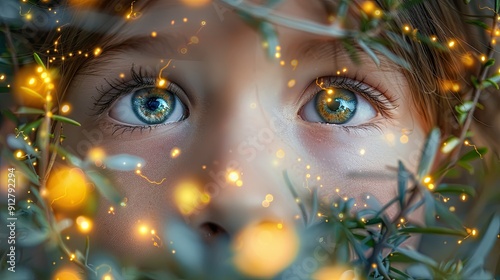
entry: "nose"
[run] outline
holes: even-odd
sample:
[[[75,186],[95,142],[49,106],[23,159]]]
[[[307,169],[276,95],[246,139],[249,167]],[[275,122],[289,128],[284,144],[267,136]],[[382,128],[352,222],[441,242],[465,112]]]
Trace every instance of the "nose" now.
[[[207,241],[213,241],[220,238],[232,240],[245,228],[259,223],[275,223],[294,228],[302,225],[302,213],[297,203],[294,193],[301,192],[302,186],[291,185],[284,176],[284,170],[290,170],[289,162],[295,157],[293,151],[282,139],[280,132],[272,122],[257,109],[248,106],[249,102],[239,107],[235,107],[226,115],[220,115],[221,123],[217,129],[203,131],[199,138],[204,140],[205,144],[209,144],[210,149],[197,149],[196,156],[204,161],[203,168],[193,168],[188,176],[198,178],[197,183],[198,189],[197,194],[205,199],[200,199],[195,211],[187,211],[186,215],[192,227],[196,228]]]
[[[295,198],[283,179],[278,175],[280,172],[262,162],[251,166],[244,164],[238,165],[236,160],[230,160],[227,168],[222,168],[217,171],[209,171],[205,191],[208,191],[209,201],[204,207],[190,218],[192,225],[197,228],[205,240],[212,241],[219,239],[234,239],[241,231],[247,227],[263,223],[285,224],[291,227],[297,227],[302,222]]]

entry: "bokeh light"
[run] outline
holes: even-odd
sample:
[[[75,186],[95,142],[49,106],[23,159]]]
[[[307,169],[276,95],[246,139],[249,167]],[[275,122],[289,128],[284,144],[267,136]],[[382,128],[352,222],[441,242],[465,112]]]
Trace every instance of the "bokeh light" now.
[[[76,268],[72,267],[64,267],[56,271],[52,278],[54,280],[83,280],[82,274]]]
[[[315,273],[312,278],[312,279],[317,280],[333,280],[331,279],[340,280],[359,280],[361,279],[353,269],[345,266],[333,266],[329,267],[326,267],[322,268]]]
[[[211,200],[210,195],[202,191],[200,187],[194,182],[190,181],[186,181],[179,184],[176,188],[174,192],[174,199],[175,203],[181,214],[186,215],[190,215],[206,206]]]
[[[270,278],[283,270],[290,265],[297,255],[299,247],[299,240],[295,230],[282,223],[265,222],[255,225],[251,225],[243,229],[237,236],[232,246],[235,254],[233,261],[237,269],[244,274],[251,277]]]
[[[91,231],[93,225],[91,220],[88,218],[84,216],[79,216],[78,218],[77,216],[76,223],[77,225],[79,230],[83,233],[87,233]]]
[[[184,5],[191,7],[201,7],[206,5],[210,3],[212,1],[210,0],[181,0]]]
[[[52,172],[49,177],[47,183],[47,194],[52,206],[55,208],[74,210],[84,206],[84,203],[88,195],[89,189],[88,183],[82,170],[78,168],[72,168],[64,166],[65,167],[59,167]]]

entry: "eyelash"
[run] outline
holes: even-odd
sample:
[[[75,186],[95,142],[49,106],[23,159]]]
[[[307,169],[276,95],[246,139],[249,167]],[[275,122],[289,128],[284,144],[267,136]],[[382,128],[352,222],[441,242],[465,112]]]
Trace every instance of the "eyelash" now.
[[[156,86],[157,78],[152,78],[154,75],[145,71],[141,67],[137,72],[133,64],[130,72],[132,79],[127,82],[117,78],[112,80],[104,79],[109,89],[106,90],[104,85],[97,89],[100,95],[95,101],[92,110],[95,112],[91,115],[97,116],[102,114],[108,110],[119,98],[130,93],[134,90],[142,88]],[[150,131],[165,124],[134,126],[122,124],[112,124],[112,136],[119,132],[122,134],[129,131],[131,133],[137,130],[143,131],[148,130]],[[177,87],[171,84],[167,89],[172,91],[175,94],[179,94]]]
[[[136,89],[143,87],[148,87],[155,86],[156,82],[156,78],[148,78],[153,76],[146,72],[144,72],[141,67],[137,72],[133,64],[130,71],[132,79],[126,82],[122,80],[117,78],[112,80],[104,79],[105,82],[109,88],[108,90],[105,90],[105,86],[101,86],[101,88],[97,88],[97,90],[101,95],[95,100],[93,109],[94,113],[93,115],[99,115],[103,113],[113,105],[113,104],[118,98],[131,92]]]
[[[323,82],[325,87],[336,87],[350,90],[360,95],[376,108],[377,112],[387,119],[391,119],[393,115],[392,111],[398,107],[395,104],[397,99],[387,94],[388,90],[380,89],[380,85],[375,87],[365,83],[366,76],[358,77],[358,74],[354,74],[353,78],[346,76],[333,76],[321,77],[316,79],[316,84],[312,85],[316,88],[314,91],[308,98],[307,102],[313,99],[321,90],[317,90],[317,85],[319,81]],[[350,133],[354,129],[366,130],[372,128],[380,131],[382,127],[377,122],[369,123],[356,126],[348,126],[334,125]]]
[[[330,76],[317,78],[315,82],[322,81],[328,87],[337,87],[350,90],[361,95],[370,102],[383,117],[391,119],[392,115],[392,111],[398,107],[394,105],[396,99],[386,94],[388,90],[378,90],[379,86],[374,87],[364,83],[366,76],[360,77],[355,74],[353,78],[345,76]],[[156,78],[149,78],[154,76],[140,68],[137,72],[133,64],[130,71],[132,79],[126,82],[117,78],[112,80],[104,79],[109,89],[105,91],[105,86],[96,89],[101,95],[95,100],[93,109],[93,115],[100,115],[110,108],[116,100],[138,88],[156,86]],[[142,126],[132,126],[121,124],[114,124],[112,135],[119,131],[123,132],[132,132],[138,129],[142,132],[143,130],[147,129],[151,130],[164,124],[161,124],[152,126],[148,125]],[[366,129],[373,128],[381,131],[380,127],[376,122],[355,126],[337,126],[350,133],[352,129]],[[308,99],[308,102],[317,95],[320,90],[315,90]]]

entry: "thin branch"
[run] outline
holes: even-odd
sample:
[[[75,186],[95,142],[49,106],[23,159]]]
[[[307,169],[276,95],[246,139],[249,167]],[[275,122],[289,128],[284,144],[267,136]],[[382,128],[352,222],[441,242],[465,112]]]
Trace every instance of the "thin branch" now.
[[[466,137],[473,120],[475,110],[479,101],[480,96],[483,89],[481,86],[482,82],[487,78],[488,72],[491,66],[486,66],[484,63],[481,68],[478,80],[478,86],[473,89],[472,94],[473,97],[471,109],[469,110],[459,138],[459,143],[451,157],[450,161],[446,167],[445,170],[441,176],[438,181],[441,181],[448,170],[449,170],[456,166],[460,155],[460,151],[463,146]],[[493,58],[495,54],[495,50],[490,41],[488,45],[487,58],[485,61],[487,61]],[[495,30],[495,28],[498,23],[498,16],[495,16],[492,25],[492,30]]]

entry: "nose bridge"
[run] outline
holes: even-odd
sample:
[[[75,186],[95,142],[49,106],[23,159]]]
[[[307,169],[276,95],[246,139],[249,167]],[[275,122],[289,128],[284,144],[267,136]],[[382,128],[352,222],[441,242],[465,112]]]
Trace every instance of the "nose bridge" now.
[[[271,114],[259,105],[270,91],[276,90],[277,83],[269,84],[270,80],[253,77],[237,77],[225,88],[227,96],[224,108],[220,108],[216,130],[206,132],[206,136],[212,139],[215,145],[207,154],[205,169],[199,170],[204,186],[204,190],[211,199],[203,208],[190,217],[196,227],[208,222],[217,224],[230,234],[234,234],[247,224],[255,222],[272,221],[291,223],[299,212],[293,196],[286,184],[282,174],[283,166],[277,165],[277,156],[284,145],[272,120]],[[265,89],[269,92],[259,92],[259,89]]]
[[[267,221],[290,222],[298,212],[294,207],[294,198],[286,185],[282,175],[281,167],[276,165],[276,153],[283,144],[264,114],[250,103],[243,102],[237,109],[238,113],[228,120],[224,129],[220,131],[218,146],[209,157],[210,164],[202,171],[205,190],[210,197],[210,202],[193,217],[198,225],[207,222],[217,223],[230,233],[235,233],[247,224],[260,221]]]

